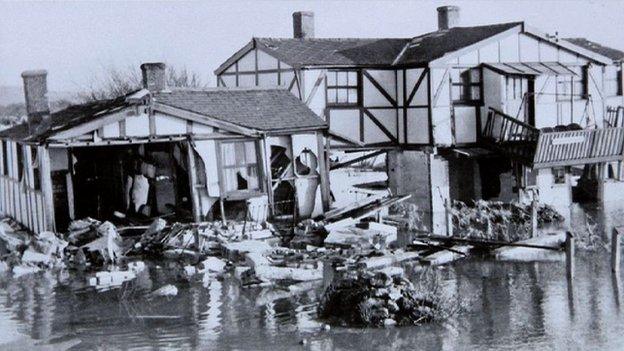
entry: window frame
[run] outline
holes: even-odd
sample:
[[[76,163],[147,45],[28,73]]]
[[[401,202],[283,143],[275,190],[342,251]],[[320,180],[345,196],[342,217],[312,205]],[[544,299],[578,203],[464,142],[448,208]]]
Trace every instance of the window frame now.
[[[567,183],[567,171],[568,173],[567,167],[554,167],[550,169],[553,177],[552,181],[554,186],[566,185]],[[558,173],[561,172],[561,174]]]
[[[217,143],[217,152],[220,181],[221,197],[229,199],[245,199],[265,192],[265,186],[262,181],[263,177],[262,162],[262,156],[260,155],[259,140],[255,139],[225,139],[227,140],[222,140]],[[238,164],[234,165],[226,165],[223,156],[223,146],[227,144],[235,144],[240,143],[244,144],[253,141],[255,158],[255,162],[251,163]],[[257,184],[258,184],[257,188],[251,189],[245,189],[227,190],[227,183],[226,170],[231,169],[239,169],[244,167],[248,168],[253,167],[256,169]]]
[[[576,66],[579,70],[573,75],[555,75],[555,98],[556,102],[566,102],[582,100],[587,98],[587,86],[588,74],[587,67],[583,66]],[[564,94],[559,90],[562,82],[561,79],[565,79],[566,84],[568,87],[568,91]],[[577,91],[577,87],[580,87],[580,91]]]
[[[360,88],[362,83],[361,72],[362,71],[354,69],[345,69],[343,70],[327,70],[325,77],[325,83],[326,105],[329,106],[360,106],[361,101]],[[339,91],[344,91],[347,102],[339,102]],[[346,84],[340,84],[339,74],[342,73],[346,74]],[[355,91],[355,101],[350,101],[350,95],[349,91]],[[351,82],[349,78],[351,72],[355,77],[355,82]],[[330,75],[334,75],[334,84],[330,84]],[[332,94],[334,95],[333,101],[329,99]],[[333,94],[332,91],[336,91]]]
[[[605,67],[604,74],[604,80],[603,85],[605,88],[605,96],[610,97],[622,96],[624,92],[623,91],[622,82],[623,84],[623,72],[622,65],[613,66],[615,75],[610,77],[608,70],[609,66]],[[611,84],[615,84],[616,87],[615,92],[607,90],[607,82],[611,82]]]
[[[483,87],[482,89],[483,77],[481,67],[451,67],[451,84],[450,88],[451,90],[450,95],[451,101],[453,105],[479,105],[482,103],[482,99]],[[457,70],[461,72],[456,76],[460,77],[458,82],[453,79],[454,74],[452,74],[453,70]],[[479,92],[479,97],[474,99],[473,93],[473,88],[477,88]],[[455,87],[460,88],[460,96],[457,100],[455,97]],[[479,79],[478,81],[474,81],[473,75],[473,71],[478,73]],[[466,99],[466,91],[470,91],[470,97]],[[467,80],[461,79],[465,74],[468,78]]]

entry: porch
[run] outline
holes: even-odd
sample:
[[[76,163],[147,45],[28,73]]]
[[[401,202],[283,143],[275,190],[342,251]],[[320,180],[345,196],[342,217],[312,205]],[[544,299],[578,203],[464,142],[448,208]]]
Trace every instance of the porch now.
[[[578,129],[558,127],[551,131],[541,130],[493,108],[489,108],[487,119],[482,135],[482,142],[490,148],[534,169],[619,161],[624,160],[624,127],[612,127],[596,129]]]

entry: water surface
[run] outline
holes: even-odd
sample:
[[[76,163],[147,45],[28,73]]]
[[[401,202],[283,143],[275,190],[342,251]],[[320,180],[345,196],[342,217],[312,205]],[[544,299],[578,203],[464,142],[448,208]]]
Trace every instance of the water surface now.
[[[458,262],[439,270],[445,289],[470,302],[463,313],[446,322],[413,327],[378,329],[361,329],[334,327],[329,331],[322,331],[321,322],[316,319],[316,305],[321,289],[313,289],[293,296],[280,289],[242,289],[234,278],[188,282],[179,277],[176,270],[152,265],[131,288],[101,292],[83,289],[86,279],[83,275],[64,272],[48,272],[15,278],[6,273],[0,277],[0,349],[12,350],[51,349],[131,349],[157,350],[180,349],[237,350],[290,350],[294,349],[327,350],[367,349],[480,350],[624,350],[624,319],[622,309],[622,283],[610,273],[608,252],[578,253],[576,260],[576,277],[572,284],[567,283],[564,262],[502,263],[490,259],[474,258]],[[574,227],[584,225],[586,211],[597,224],[605,238],[613,226],[624,224],[622,210],[594,208],[588,210],[576,206],[571,209]],[[140,292],[152,290],[169,283],[175,284],[180,291],[176,297],[148,299]],[[309,342],[305,346],[298,344],[303,338]]]

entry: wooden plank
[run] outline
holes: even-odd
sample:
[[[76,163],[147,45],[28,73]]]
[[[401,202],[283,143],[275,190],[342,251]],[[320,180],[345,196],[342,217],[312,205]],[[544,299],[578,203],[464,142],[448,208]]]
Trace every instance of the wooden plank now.
[[[67,200],[68,212],[69,217],[71,220],[75,220],[75,211],[74,198],[73,181],[71,173],[68,172],[66,175]]]
[[[190,187],[192,201],[193,213],[193,217],[195,222],[201,222],[201,213],[199,195],[197,187],[197,177],[196,162],[193,144],[191,139],[187,143],[187,152],[188,172]]]
[[[324,212],[329,210],[331,203],[330,186],[329,169],[329,165],[327,162],[327,158],[326,153],[329,154],[329,143],[325,146],[322,133],[318,132],[316,133],[317,139],[317,154],[318,164],[320,176],[320,186],[322,205]]]
[[[99,117],[89,122],[84,123],[72,128],[55,132],[51,136],[50,138],[59,139],[67,139],[79,136],[91,132],[111,123],[116,123],[130,116],[135,115],[133,106],[108,112],[103,114]]]
[[[333,170],[349,166],[367,159],[378,156],[378,155],[386,153],[388,151],[382,150],[378,150],[351,160],[333,165],[330,168],[330,170]]]
[[[43,197],[44,214],[46,226],[45,224],[46,231],[47,230],[55,232],[55,215],[51,174],[50,159],[47,147],[43,146],[38,146],[39,165],[40,171],[41,190]]]
[[[364,147],[365,145],[366,144],[358,140],[352,139],[351,137],[347,136],[335,131],[330,130],[328,133],[330,136],[341,141],[342,141],[355,145]]]
[[[269,206],[269,217],[272,217],[274,210],[274,190],[272,186],[272,176],[270,154],[270,148],[266,137],[263,137],[259,144],[260,144],[260,152],[262,156],[262,163],[265,185]]]

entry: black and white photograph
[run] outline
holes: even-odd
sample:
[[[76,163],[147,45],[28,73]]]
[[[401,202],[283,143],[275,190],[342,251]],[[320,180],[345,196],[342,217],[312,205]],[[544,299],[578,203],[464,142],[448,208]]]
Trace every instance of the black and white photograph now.
[[[0,0],[0,350],[487,350],[624,350],[624,296],[622,251],[624,231],[624,0],[414,0],[16,1]]]

